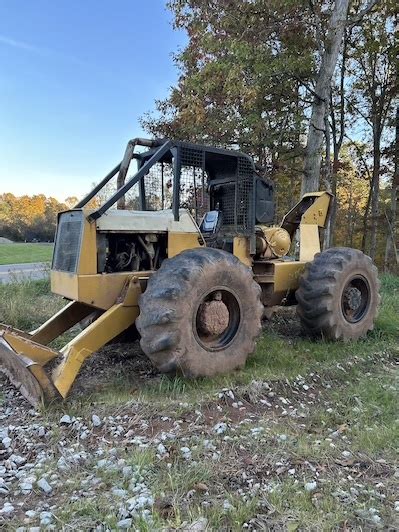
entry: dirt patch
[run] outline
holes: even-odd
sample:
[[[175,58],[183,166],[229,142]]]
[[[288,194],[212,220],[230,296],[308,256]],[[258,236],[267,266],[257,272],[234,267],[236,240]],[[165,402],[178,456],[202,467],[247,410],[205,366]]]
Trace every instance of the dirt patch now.
[[[132,396],[144,386],[160,380],[161,375],[142,351],[138,340],[109,344],[87,359],[82,368],[70,394],[87,395],[100,392],[108,387],[110,383],[116,384],[120,381],[131,382]],[[295,339],[304,334],[293,307],[287,307],[274,314],[271,319],[264,322],[264,331],[271,330],[281,337]]]
[[[288,340],[296,339],[305,337],[306,334],[301,325],[298,317],[296,313],[296,306],[288,306],[286,307],[279,307],[273,313],[270,318],[263,321],[263,330],[266,332],[271,331]]]
[[[111,385],[117,386],[118,382],[123,383],[129,382],[129,387],[131,387],[131,393],[135,394],[146,382],[160,380],[160,375],[156,370],[149,359],[145,356],[140,347],[139,340],[134,342],[114,343],[105,346],[86,360],[77,378],[71,391],[71,395],[82,396],[90,395],[96,393],[100,393]]]
[[[130,382],[132,395],[150,383],[155,383],[161,379],[161,375],[142,351],[138,340],[117,343],[112,343],[104,347],[87,359],[82,368],[70,394],[89,395],[100,392],[105,389],[111,384],[116,384],[120,381]],[[285,307],[273,315],[270,320],[264,320],[263,325],[264,332],[270,330],[284,338],[291,339],[298,339],[304,334],[296,314],[295,307]]]

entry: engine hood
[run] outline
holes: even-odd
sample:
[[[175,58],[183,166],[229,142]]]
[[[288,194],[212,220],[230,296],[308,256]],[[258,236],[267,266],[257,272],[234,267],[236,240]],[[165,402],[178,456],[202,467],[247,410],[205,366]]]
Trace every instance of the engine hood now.
[[[186,209],[179,209],[179,221],[175,221],[172,210],[152,211],[113,210],[110,210],[96,221],[96,227],[98,232],[141,232],[145,233],[176,232],[199,233],[198,227],[191,215]]]

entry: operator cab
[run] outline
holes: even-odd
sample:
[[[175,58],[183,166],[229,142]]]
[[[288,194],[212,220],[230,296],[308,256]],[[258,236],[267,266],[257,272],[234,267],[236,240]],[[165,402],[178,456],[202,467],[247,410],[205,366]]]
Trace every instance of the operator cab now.
[[[157,270],[165,258],[170,256],[171,238],[175,235],[189,233],[193,235],[190,245],[207,245],[232,252],[235,237],[245,237],[250,244],[250,254],[256,255],[256,227],[260,224],[271,224],[274,219],[273,183],[259,175],[251,158],[242,152],[166,139],[136,139],[129,142],[123,160],[74,208],[82,210],[115,176],[120,187],[100,206],[91,211],[85,211],[88,222],[95,222],[97,230],[97,273],[108,273],[126,271]],[[77,255],[80,231],[76,230],[72,236],[76,245],[69,247],[75,259],[67,271],[77,271]],[[192,218],[192,228],[187,231],[183,211]],[[60,245],[56,247],[53,269],[60,269],[57,259]],[[163,213],[168,213],[163,229],[159,227]],[[135,160],[136,168],[132,176],[128,177],[132,167]],[[140,152],[135,151],[137,146],[147,148]],[[60,217],[59,228],[64,226]]]

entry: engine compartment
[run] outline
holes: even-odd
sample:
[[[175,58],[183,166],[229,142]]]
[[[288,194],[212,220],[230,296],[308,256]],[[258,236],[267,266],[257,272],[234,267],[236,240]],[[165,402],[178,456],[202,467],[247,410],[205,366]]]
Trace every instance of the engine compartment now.
[[[146,271],[158,269],[167,255],[167,235],[156,233],[97,233],[97,267],[98,273],[110,273],[132,271]]]

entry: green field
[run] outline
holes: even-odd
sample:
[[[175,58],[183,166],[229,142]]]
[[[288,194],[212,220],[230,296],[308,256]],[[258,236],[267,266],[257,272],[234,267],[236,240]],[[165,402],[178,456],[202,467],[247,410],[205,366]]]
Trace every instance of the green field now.
[[[14,243],[12,244],[0,244],[0,265],[24,263],[47,262],[51,261],[53,246],[52,244],[28,243]]]

